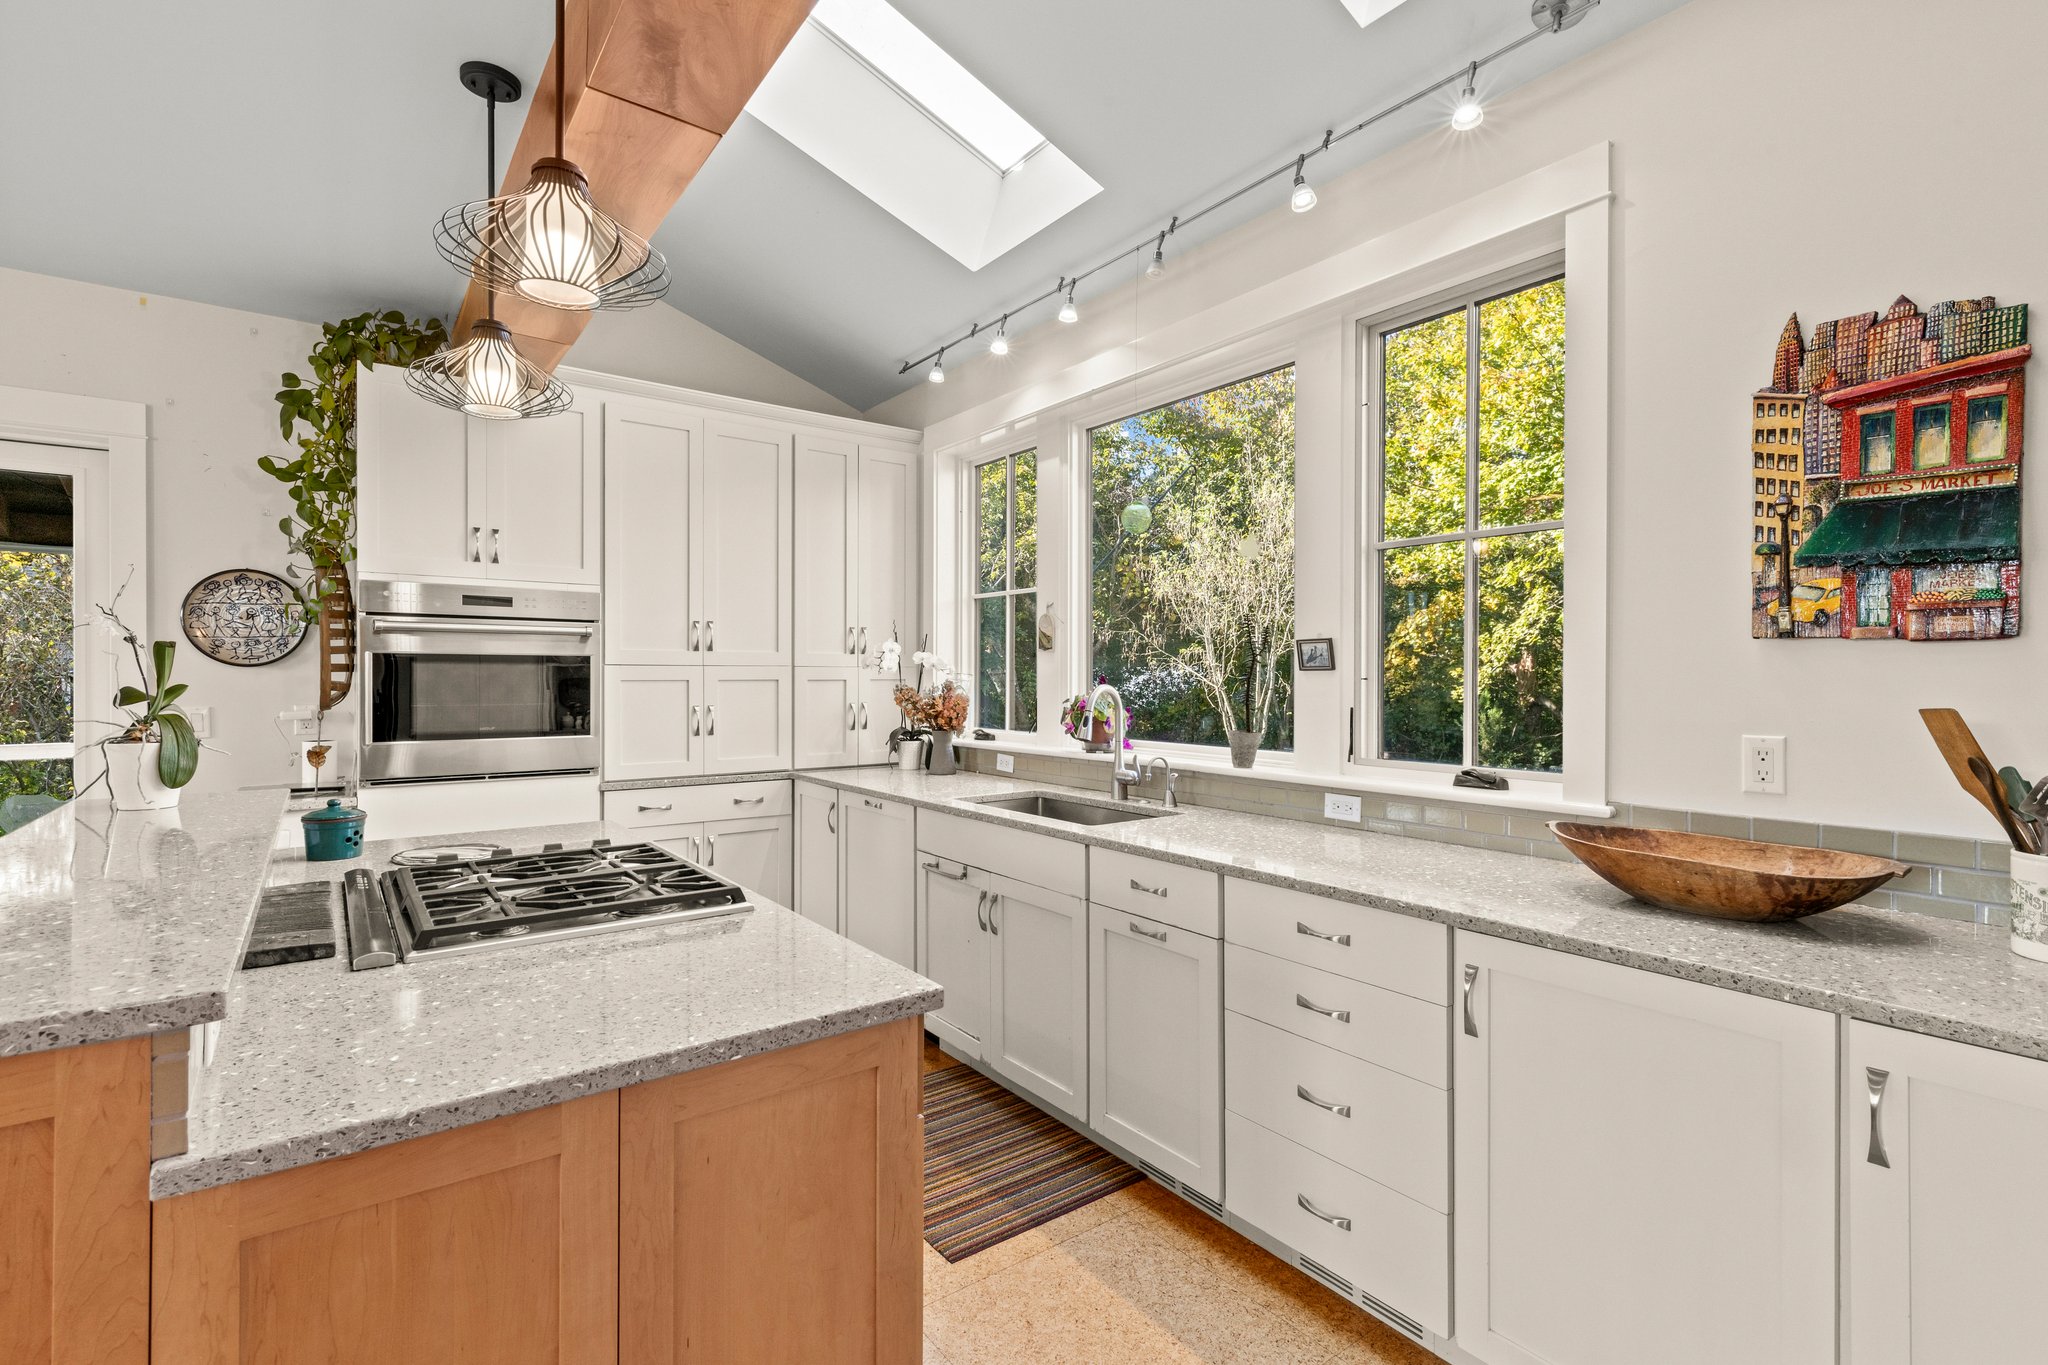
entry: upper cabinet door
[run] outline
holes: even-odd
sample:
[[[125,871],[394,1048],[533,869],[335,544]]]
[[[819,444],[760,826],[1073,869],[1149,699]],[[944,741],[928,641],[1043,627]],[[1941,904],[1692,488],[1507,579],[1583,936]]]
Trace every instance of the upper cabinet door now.
[[[484,454],[485,510],[483,545],[486,573],[489,578],[553,584],[596,584],[600,581],[601,486],[595,412],[580,403],[564,413],[541,419],[480,422]]]
[[[856,645],[865,664],[891,633],[908,648],[914,648],[920,629],[918,584],[919,552],[917,505],[919,454],[912,448],[862,444],[860,448],[855,542],[858,582],[855,614]]]
[[[605,533],[603,627],[606,662],[616,664],[673,664],[701,662],[701,623],[692,635],[695,529],[703,481],[703,419],[697,412],[674,405],[636,404],[611,400],[605,406]]]
[[[2048,1249],[2048,1172],[2038,1156],[2048,1144],[2048,1063],[1860,1021],[1851,1021],[1842,1107],[1849,1203],[1846,1215],[1849,1294],[1844,1360],[1859,1365],[2017,1365],[2042,1359],[2044,1337],[2038,1302],[2001,1271],[2039,1264]]]
[[[703,771],[708,774],[771,772],[791,768],[791,669],[772,665],[764,667],[723,666],[704,669]]]
[[[469,420],[462,413],[438,406],[408,391],[402,367],[383,366],[358,370],[357,452],[359,572],[373,576],[454,579],[486,577],[481,455],[473,460]]]
[[[800,770],[851,765],[856,762],[859,742],[857,674],[851,666],[825,669],[797,667],[794,671],[794,766]]]
[[[794,578],[795,582],[794,661],[798,667],[834,667],[850,664],[856,656],[855,610],[857,574],[854,547],[858,453],[851,439],[804,435],[796,439],[794,462]]]
[[[603,752],[603,777],[610,781],[658,779],[694,775],[705,770],[705,682],[701,668],[626,665],[604,667],[604,703],[600,721]]]
[[[700,569],[695,619],[701,619],[703,662],[716,665],[788,665],[791,661],[792,436],[784,430],[711,415],[705,419],[703,502],[694,537]]]

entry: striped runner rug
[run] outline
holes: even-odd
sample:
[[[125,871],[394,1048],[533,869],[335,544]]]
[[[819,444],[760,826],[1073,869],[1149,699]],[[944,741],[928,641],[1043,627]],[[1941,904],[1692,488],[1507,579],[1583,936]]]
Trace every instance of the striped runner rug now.
[[[925,1239],[949,1262],[956,1262],[1143,1179],[1136,1169],[964,1064],[926,1073],[923,1079],[926,1154]]]

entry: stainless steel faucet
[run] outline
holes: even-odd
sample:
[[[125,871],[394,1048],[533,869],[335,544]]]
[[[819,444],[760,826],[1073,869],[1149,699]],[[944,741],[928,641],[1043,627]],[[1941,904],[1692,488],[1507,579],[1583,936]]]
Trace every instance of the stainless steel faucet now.
[[[1130,790],[1141,781],[1134,750],[1131,764],[1126,768],[1124,759],[1125,731],[1125,708],[1120,695],[1115,686],[1106,681],[1098,684],[1089,698],[1087,714],[1092,715],[1097,704],[1106,692],[1114,704],[1111,714],[1112,728],[1111,754],[1112,760],[1110,793],[1114,801],[1128,800]]]
[[[1163,754],[1156,754],[1142,765],[1142,770],[1148,774],[1160,765],[1165,765],[1165,779],[1164,806],[1169,809],[1177,809],[1177,775],[1172,767],[1169,757]]]

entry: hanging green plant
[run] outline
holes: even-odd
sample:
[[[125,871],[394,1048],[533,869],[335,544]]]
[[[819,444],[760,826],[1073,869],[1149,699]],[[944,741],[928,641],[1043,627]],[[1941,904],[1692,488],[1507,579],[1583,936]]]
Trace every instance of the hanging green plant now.
[[[410,320],[399,310],[378,313],[368,313],[322,325],[322,342],[308,355],[312,383],[289,371],[281,376],[282,387],[277,393],[281,433],[288,441],[302,425],[296,457],[259,456],[259,468],[287,485],[294,511],[278,523],[292,555],[306,562],[287,566],[287,576],[299,587],[309,620],[316,618],[321,598],[335,592],[355,554],[357,366],[407,363],[443,348],[448,337],[440,319]]]

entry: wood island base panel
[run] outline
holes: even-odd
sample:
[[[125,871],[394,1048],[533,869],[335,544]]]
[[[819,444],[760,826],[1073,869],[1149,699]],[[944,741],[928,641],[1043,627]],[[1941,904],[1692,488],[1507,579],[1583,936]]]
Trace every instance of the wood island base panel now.
[[[919,1111],[920,1021],[909,1019],[170,1199],[154,1205],[152,1354],[131,1357],[178,1365],[433,1363],[437,1365],[741,1365],[799,1361],[912,1365],[920,1358],[922,1121]]]

